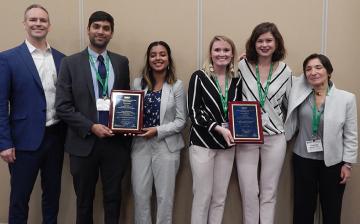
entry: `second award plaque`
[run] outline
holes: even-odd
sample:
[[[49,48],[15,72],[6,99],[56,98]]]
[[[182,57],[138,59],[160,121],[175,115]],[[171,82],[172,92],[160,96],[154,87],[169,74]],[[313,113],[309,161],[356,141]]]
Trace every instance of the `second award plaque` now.
[[[110,97],[111,102],[110,111],[109,127],[113,132],[118,133],[142,133],[143,113],[143,105],[144,93],[143,91],[123,90],[113,90],[111,93],[111,99]]]
[[[229,102],[229,127],[234,139],[235,143],[250,143],[263,144],[263,134],[261,118],[261,113],[259,103],[256,101],[236,101],[232,102]]]

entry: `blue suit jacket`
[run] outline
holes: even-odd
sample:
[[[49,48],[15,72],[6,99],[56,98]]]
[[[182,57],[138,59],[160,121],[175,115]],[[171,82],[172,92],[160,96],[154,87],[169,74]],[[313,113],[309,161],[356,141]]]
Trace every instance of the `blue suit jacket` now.
[[[14,147],[18,150],[32,151],[37,150],[41,143],[44,135],[46,120],[46,102],[45,95],[39,75],[34,62],[28,49],[25,42],[17,47],[0,53],[0,151]],[[65,55],[52,48],[52,52],[57,72],[59,71],[61,60]]]

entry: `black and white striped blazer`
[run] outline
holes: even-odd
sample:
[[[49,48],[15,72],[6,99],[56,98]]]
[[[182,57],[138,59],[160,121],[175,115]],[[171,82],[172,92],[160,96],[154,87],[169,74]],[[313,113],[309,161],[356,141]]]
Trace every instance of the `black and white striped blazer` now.
[[[262,113],[267,112],[269,119],[265,122],[263,122],[263,131],[264,135],[272,135],[279,134],[284,132],[284,122],[286,117],[286,113],[288,104],[288,99],[290,92],[292,84],[292,72],[290,68],[283,62],[279,62],[278,66],[274,71],[272,75],[269,87],[264,106],[262,109]],[[256,75],[252,68],[250,64],[247,60],[243,59],[238,64],[240,77],[242,81],[242,99],[245,101],[259,101],[259,96]],[[264,86],[262,86],[262,91],[264,91]]]
[[[189,114],[192,124],[190,132],[190,145],[195,145],[207,148],[216,149],[225,149],[229,148],[226,143],[223,137],[218,133],[214,129],[216,125],[220,125],[225,122],[228,122],[228,116],[225,117],[221,101],[215,81],[212,77],[208,75],[202,70],[198,70],[193,73],[189,83],[188,94],[188,108]],[[228,101],[237,101],[241,100],[241,86],[239,78],[232,78],[229,88],[228,95]]]

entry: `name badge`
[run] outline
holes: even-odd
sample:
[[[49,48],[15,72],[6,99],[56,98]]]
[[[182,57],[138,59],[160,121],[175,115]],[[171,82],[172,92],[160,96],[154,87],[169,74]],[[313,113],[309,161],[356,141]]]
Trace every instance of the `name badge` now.
[[[227,122],[223,123],[220,125],[224,128],[229,129],[229,123]]]
[[[309,140],[311,141],[306,141],[307,152],[310,153],[315,152],[319,152],[323,151],[323,148],[321,139],[317,138],[318,139]]]
[[[110,100],[109,98],[105,99],[99,99],[101,98],[97,99],[96,103],[97,109],[97,111],[109,111],[110,107]]]

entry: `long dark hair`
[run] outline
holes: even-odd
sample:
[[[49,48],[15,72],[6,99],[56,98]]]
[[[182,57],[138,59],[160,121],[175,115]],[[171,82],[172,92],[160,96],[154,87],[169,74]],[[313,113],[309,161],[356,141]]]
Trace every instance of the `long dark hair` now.
[[[149,62],[150,52],[153,47],[158,46],[162,46],[166,49],[168,57],[169,64],[166,70],[166,75],[165,79],[167,83],[172,85],[176,82],[175,67],[173,59],[171,54],[171,50],[169,46],[166,42],[162,41],[154,41],[148,46],[147,51],[145,57],[145,64],[142,70],[143,77],[141,82],[141,86],[144,90],[146,86],[151,90],[152,90],[155,83],[154,77],[153,76],[153,72]]]

